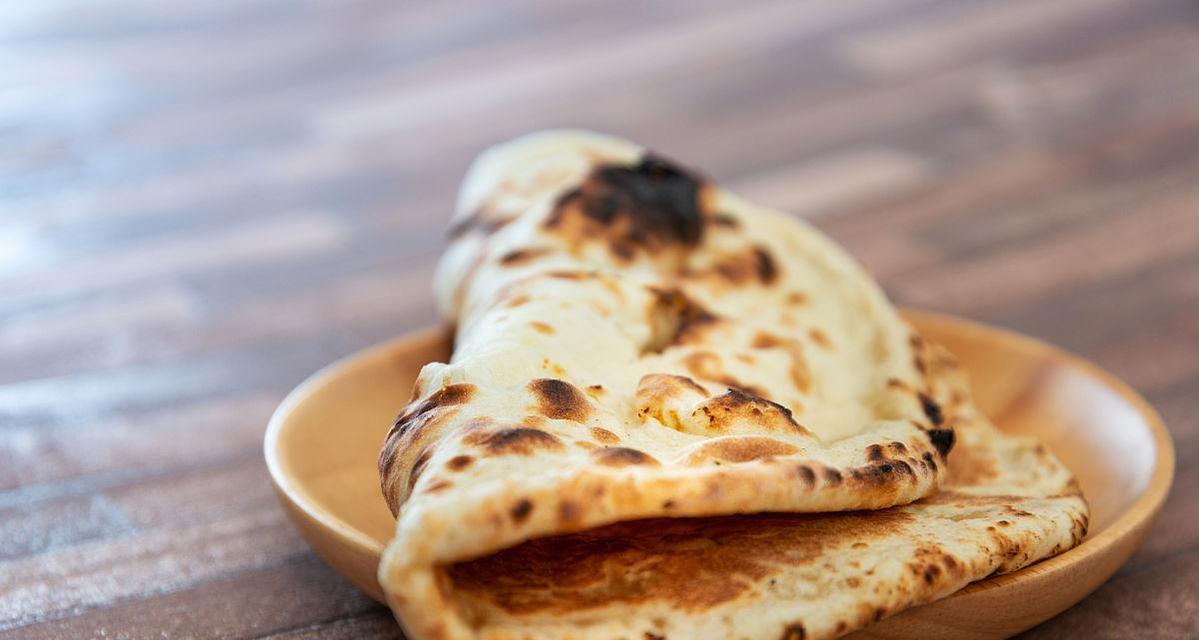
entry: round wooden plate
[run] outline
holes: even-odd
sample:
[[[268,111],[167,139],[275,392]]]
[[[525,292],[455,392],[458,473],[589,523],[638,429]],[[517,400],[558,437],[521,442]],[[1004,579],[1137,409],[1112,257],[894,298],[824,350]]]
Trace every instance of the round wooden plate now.
[[[1079,547],[1015,573],[980,581],[943,600],[903,612],[855,634],[854,638],[1001,638],[1026,630],[1073,605],[1109,578],[1139,546],[1158,515],[1173,478],[1174,457],[1172,442],[1158,415],[1136,392],[1098,367],[1033,339],[947,316],[909,311],[904,314],[923,334],[954,351],[969,371],[979,406],[1005,431],[1039,436],[1077,476],[1092,507],[1090,536]],[[442,331],[430,329],[383,343],[328,366],[295,389],[274,413],[265,436],[265,457],[281,502],[304,537],[327,563],[376,600],[384,600],[375,575],[382,549],[393,533],[393,522],[380,493],[375,460],[387,429],[405,402],[421,365],[448,357],[449,339]]]

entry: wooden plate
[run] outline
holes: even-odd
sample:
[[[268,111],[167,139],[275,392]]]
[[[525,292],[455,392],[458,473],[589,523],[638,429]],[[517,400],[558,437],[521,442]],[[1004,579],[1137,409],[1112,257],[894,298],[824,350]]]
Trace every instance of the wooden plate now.
[[[1017,572],[978,582],[942,601],[908,610],[859,632],[854,638],[999,638],[1023,631],[1065,610],[1107,580],[1142,542],[1159,513],[1172,480],[1174,461],[1173,445],[1158,415],[1135,391],[1096,366],[1028,337],[940,315],[907,311],[906,316],[922,333],[954,350],[970,373],[979,407],[1007,432],[1034,434],[1046,442],[1077,476],[1092,507],[1090,535],[1080,547]],[[265,457],[281,502],[305,538],[328,564],[377,600],[383,600],[375,571],[385,542],[392,536],[393,521],[380,494],[375,460],[386,431],[405,402],[421,365],[448,356],[449,339],[442,331],[430,329],[383,343],[328,366],[295,389],[274,413],[265,436]]]

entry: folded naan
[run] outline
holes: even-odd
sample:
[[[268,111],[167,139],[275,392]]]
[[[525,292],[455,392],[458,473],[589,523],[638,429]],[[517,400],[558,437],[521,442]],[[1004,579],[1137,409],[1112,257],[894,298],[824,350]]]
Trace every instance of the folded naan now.
[[[423,368],[410,401],[389,434],[379,460],[384,495],[398,522],[379,573],[393,609],[413,638],[658,638],[743,637],[824,637],[856,628],[869,619],[946,593],[996,570],[1009,570],[1075,544],[1087,513],[1068,474],[1044,449],[1004,438],[976,414],[952,357],[912,332],[864,271],[838,247],[808,225],[750,204],[630,142],[581,132],[550,132],[519,139],[484,153],[467,176],[436,287],[444,318],[457,326],[453,357]],[[925,502],[947,478],[947,459],[961,427],[981,483],[964,483]],[[935,580],[915,579],[889,564],[917,555],[916,567],[941,566]],[[890,508],[886,511],[840,516],[797,515]],[[1004,507],[1030,515],[1001,519]],[[793,514],[730,517],[764,512]]]

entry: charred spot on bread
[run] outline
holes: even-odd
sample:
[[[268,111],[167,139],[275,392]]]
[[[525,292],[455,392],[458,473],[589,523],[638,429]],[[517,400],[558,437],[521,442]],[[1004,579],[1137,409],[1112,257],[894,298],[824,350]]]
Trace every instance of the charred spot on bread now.
[[[944,459],[952,449],[955,442],[955,432],[951,429],[932,429],[927,432],[931,443],[941,455]]]
[[[465,404],[471,400],[477,388],[472,384],[466,383],[458,384],[451,384],[443,387],[415,406],[410,405],[397,419],[393,428],[401,432],[409,428],[421,417],[437,409]]]
[[[576,387],[568,382],[554,378],[542,378],[533,380],[529,384],[529,388],[537,402],[540,413],[548,418],[569,420],[577,422],[585,422],[590,415],[592,408],[585,394]]]
[[[866,450],[866,456],[869,461],[880,461],[886,459],[886,455],[882,446],[878,444],[870,444]]]
[[[922,455],[922,463],[924,467],[934,472],[936,472],[938,468],[934,455],[930,452],[925,451]]]
[[[696,246],[703,237],[705,219],[702,214],[700,193],[704,182],[695,175],[656,155],[648,154],[632,166],[607,164],[596,167],[579,186],[561,196],[544,224],[546,228],[566,235],[570,240],[581,241],[592,239],[605,241],[613,255],[621,261],[631,260],[637,251],[674,245],[688,247]]]
[[[545,247],[537,247],[535,248],[527,248],[517,249],[507,252],[498,259],[499,263],[504,266],[516,266],[528,263],[537,258],[552,252],[552,249]]]
[[[705,328],[709,327],[719,320],[716,316],[678,289],[668,289],[649,287],[653,297],[647,313],[650,330],[650,339],[642,348],[642,353],[660,353],[668,347],[688,343],[699,337]]]
[[[760,246],[756,246],[753,251],[756,273],[760,282],[764,284],[770,284],[777,280],[779,269],[775,260],[770,252],[764,247]]]
[[[756,461],[797,454],[801,450],[794,445],[774,438],[758,436],[735,436],[714,439],[692,447],[689,453],[682,459],[682,463],[689,466],[698,466],[708,464],[733,463],[742,463]]]
[[[425,433],[435,429],[446,422],[460,410],[460,406],[470,401],[477,389],[473,384],[461,383],[444,386],[419,403],[409,404],[394,422],[385,439],[384,445],[377,460],[378,468],[382,477],[387,478],[403,453],[420,440]]]
[[[411,469],[408,482],[410,492],[416,483],[428,462],[432,454],[432,447],[425,447],[420,453],[414,462]]]
[[[518,524],[525,520],[533,510],[533,504],[528,498],[523,498],[513,505],[510,510],[510,515],[513,521]]]
[[[745,422],[768,432],[785,432],[807,434],[806,430],[793,419],[791,411],[784,406],[748,392],[735,388],[730,388],[726,393],[704,402],[696,409],[696,413],[702,413],[707,419],[707,430],[718,432],[725,432],[739,423]]]
[[[651,465],[655,466],[659,464],[655,458],[639,450],[625,447],[606,447],[593,451],[592,455],[598,464],[613,467],[623,467],[633,465]]]
[[[696,269],[688,269],[683,272],[685,276],[696,279],[710,278],[714,277],[731,285],[743,285],[753,282],[763,285],[773,284],[779,277],[779,268],[777,262],[769,250],[761,245],[753,245],[744,250],[725,254],[717,258],[709,266]]]
[[[939,426],[943,424],[944,420],[944,415],[940,406],[931,396],[923,392],[919,392],[918,397],[922,408],[925,414],[934,426]]]
[[[563,449],[564,445],[558,438],[551,434],[537,429],[525,427],[513,427],[500,429],[495,431],[471,433],[462,440],[466,443],[478,445],[490,454],[499,455],[531,455],[537,450],[557,451]]]

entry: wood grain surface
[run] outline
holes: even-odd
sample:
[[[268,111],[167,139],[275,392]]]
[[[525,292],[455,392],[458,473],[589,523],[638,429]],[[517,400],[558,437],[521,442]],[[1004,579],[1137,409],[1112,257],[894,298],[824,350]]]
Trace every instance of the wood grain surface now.
[[[821,2],[529,3],[232,0],[93,3],[49,0],[0,5],[0,634],[16,638],[398,638],[391,616],[315,559],[286,520],[270,490],[260,451],[264,424],[277,401],[303,377],[336,357],[433,321],[429,283],[458,181],[472,156],[488,144],[540,127],[585,126],[628,136],[699,167],[750,197],[812,219],[868,265],[898,303],[955,313],[1026,332],[1092,359],[1142,390],[1162,413],[1175,438],[1179,462],[1174,491],[1150,540],[1115,578],[1076,607],[1027,634],[1029,638],[1196,637],[1199,626],[1199,5],[1190,0],[830,0]]]

